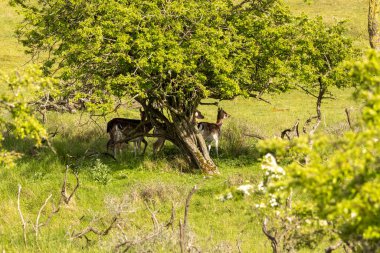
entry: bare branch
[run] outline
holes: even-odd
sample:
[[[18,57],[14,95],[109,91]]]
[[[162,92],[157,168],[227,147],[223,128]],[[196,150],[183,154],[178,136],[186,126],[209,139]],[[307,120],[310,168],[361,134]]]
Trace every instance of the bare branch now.
[[[20,200],[21,190],[22,188],[20,184],[18,187],[18,200],[17,202],[18,210],[20,217],[20,218],[22,222],[23,234],[24,242],[25,246],[27,244],[26,231],[26,225],[27,225],[23,216],[20,205]]]
[[[36,238],[38,238],[39,227],[43,226],[39,224],[39,220],[42,212],[43,210],[46,206],[48,202],[52,196],[52,194],[50,194],[41,207],[38,213],[38,215],[36,219],[35,231],[36,233]]]
[[[171,216],[169,220],[165,226],[167,228],[171,227],[173,232],[174,229],[174,226],[173,226],[175,218],[175,212],[174,203],[172,203],[172,205]]]
[[[295,132],[297,137],[299,137],[299,129],[298,131],[299,123],[299,119],[298,119],[293,127],[289,129],[286,129],[281,132],[281,138],[284,139],[285,135],[289,140],[291,139],[289,135],[288,134],[288,133]]]
[[[251,137],[256,138],[262,140],[264,140],[266,138],[262,136],[257,134],[250,134],[244,133],[243,135],[247,137]]]
[[[307,133],[307,126],[309,126],[312,121],[312,120],[317,119],[316,127],[317,125],[318,127],[320,120],[319,121],[318,116],[312,116],[308,118],[305,123],[303,127],[303,131],[306,135]],[[316,129],[315,126],[314,128]]]
[[[69,204],[70,201],[73,196],[78,188],[79,188],[79,179],[77,174],[75,172],[74,174],[76,178],[77,182],[77,183],[74,189],[70,195],[68,197],[66,193],[67,187],[66,189],[67,181],[67,174],[69,167],[69,165],[66,165],[66,168],[64,180],[62,187],[61,193],[62,199],[66,204]]]
[[[263,233],[265,234],[267,238],[271,241],[271,245],[273,250],[273,253],[277,253],[277,251],[278,243],[276,238],[268,232],[267,227],[268,218],[266,216],[263,221],[262,228]]]
[[[73,233],[72,237],[71,235],[71,239],[81,238],[86,236],[87,234],[91,232],[97,235],[104,236],[108,234],[113,227],[116,221],[119,219],[120,213],[117,213],[112,219],[110,224],[105,230],[101,231],[97,229],[92,227],[93,226],[88,227],[81,232],[75,234]]]
[[[198,104],[203,105],[211,105],[218,106],[219,104],[219,102],[217,101],[215,102],[201,102]]]
[[[350,112],[348,108],[345,108],[345,111],[348,123],[351,130],[353,130],[353,128],[351,122]]]
[[[151,215],[152,223],[153,221],[154,229],[155,231],[159,230],[159,223],[156,217],[155,212],[152,211],[149,207],[146,201],[144,201],[144,203],[147,209]]]
[[[185,206],[184,217],[183,224],[180,219],[180,222],[179,220],[180,236],[180,245],[181,251],[182,253],[185,252],[185,245],[187,248],[186,234],[186,230],[188,221],[188,217],[190,202],[192,196],[197,190],[197,186],[195,185],[191,190],[188,195],[186,199]]]

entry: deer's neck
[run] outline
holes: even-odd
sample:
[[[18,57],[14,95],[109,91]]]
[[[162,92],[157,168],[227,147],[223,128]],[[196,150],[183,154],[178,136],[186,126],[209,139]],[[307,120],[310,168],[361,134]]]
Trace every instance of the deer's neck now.
[[[223,119],[217,119],[216,125],[220,127],[221,127],[223,123]]]

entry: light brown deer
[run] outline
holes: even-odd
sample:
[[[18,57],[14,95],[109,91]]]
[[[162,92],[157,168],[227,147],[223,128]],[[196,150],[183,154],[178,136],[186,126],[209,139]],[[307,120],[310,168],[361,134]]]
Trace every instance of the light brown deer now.
[[[218,151],[218,147],[219,139],[221,135],[221,129],[223,122],[223,120],[231,116],[225,112],[222,108],[218,108],[217,119],[216,123],[202,122],[198,123],[198,129],[201,133],[208,147],[209,153],[211,149],[211,145],[214,141],[215,145],[215,148],[217,156],[218,157],[219,156]]]
[[[163,137],[159,137],[153,144],[153,152],[155,156],[162,148],[165,142],[165,138]],[[194,113],[192,120],[193,124],[196,125],[197,125],[197,119],[204,119],[204,117],[200,111],[198,110],[197,109]],[[154,132],[154,134],[164,135],[165,134],[165,130],[158,127],[155,127]]]
[[[146,117],[145,112],[140,109],[141,120],[135,119],[119,118],[115,118],[111,120],[107,123],[107,131],[110,135],[110,139],[107,144],[107,151],[112,147],[114,156],[116,156],[117,150],[120,154],[121,150],[121,146],[125,143],[123,140],[129,133],[139,131],[149,132],[152,128],[151,122],[146,122]],[[134,143],[134,153],[136,157],[137,152],[141,150],[141,141],[144,145],[143,155],[145,152],[148,144],[144,137],[138,137],[129,141]]]

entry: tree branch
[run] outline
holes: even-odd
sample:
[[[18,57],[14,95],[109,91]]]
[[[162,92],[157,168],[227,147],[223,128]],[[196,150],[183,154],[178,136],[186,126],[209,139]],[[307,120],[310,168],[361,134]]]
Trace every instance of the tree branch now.
[[[18,187],[18,196],[17,205],[20,218],[22,223],[23,233],[24,244],[27,245],[26,230],[26,225],[27,225],[23,216],[20,205],[20,200],[21,190],[22,188],[20,184]]]

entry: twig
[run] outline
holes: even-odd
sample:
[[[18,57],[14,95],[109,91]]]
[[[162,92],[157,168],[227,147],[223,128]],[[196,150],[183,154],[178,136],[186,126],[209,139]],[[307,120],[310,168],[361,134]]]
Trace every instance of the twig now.
[[[353,130],[353,128],[351,122],[350,112],[348,108],[345,108],[345,111],[348,123],[351,130]]]
[[[249,134],[245,133],[242,135],[249,137],[257,138],[258,139],[263,140],[266,138],[262,136],[257,134]]]
[[[198,104],[203,105],[213,105],[218,106],[219,104],[219,102],[217,101],[215,102],[201,102]]]
[[[268,219],[266,216],[263,221],[262,230],[263,232],[266,236],[271,242],[272,250],[273,248],[273,253],[277,253],[277,247],[278,243],[276,238],[270,234],[269,233],[267,229],[267,225]]]
[[[295,124],[292,128],[283,130],[281,133],[281,138],[284,139],[285,135],[289,140],[291,139],[289,135],[287,134],[294,131],[295,131],[297,137],[299,137],[299,129],[298,131],[299,124],[299,120],[297,120]]]
[[[20,184],[18,187],[18,202],[17,200],[18,211],[22,222],[23,234],[24,242],[25,246],[27,244],[26,231],[26,225],[27,225],[24,219],[21,209],[20,204],[20,200],[21,190],[22,188]]]
[[[42,211],[45,207],[52,196],[52,194],[50,194],[47,199],[46,199],[44,203],[41,207],[38,213],[38,215],[36,219],[35,231],[36,233],[36,238],[38,238],[38,233],[40,225],[41,226],[43,226],[39,224],[40,214],[41,216]]]
[[[96,229],[91,226],[88,227],[81,232],[75,234],[73,233],[72,237],[71,235],[71,239],[81,238],[86,236],[87,234],[91,232],[97,235],[104,236],[108,234],[113,227],[113,226],[115,223],[119,218],[120,213],[117,213],[113,218],[110,224],[105,230],[101,231],[100,231]]]
[[[62,187],[61,193],[62,199],[66,204],[69,204],[70,201],[73,196],[78,188],[79,188],[79,179],[77,174],[75,172],[74,174],[76,178],[77,182],[77,183],[74,189],[70,195],[68,197],[66,194],[67,175],[67,174],[69,167],[69,165],[66,165],[66,168],[64,180]]]
[[[186,199],[185,206],[184,217],[183,224],[180,219],[180,222],[179,220],[180,234],[180,245],[181,251],[182,253],[185,252],[186,237],[186,230],[188,221],[188,217],[190,202],[192,196],[197,190],[197,186],[195,185],[191,190],[188,195]]]
[[[156,213],[151,210],[150,209],[146,201],[144,201],[144,203],[147,209],[151,215],[151,218],[154,226],[154,230],[157,231],[159,228],[159,224],[155,214]]]
[[[173,232],[174,229],[173,224],[174,224],[175,216],[175,212],[174,203],[172,203],[172,205],[171,216],[169,220],[165,226],[167,228],[171,227]]]
[[[237,248],[239,253],[242,253],[241,244],[241,240],[237,239],[236,244]]]
[[[307,130],[306,128],[309,124],[310,126],[311,121],[314,119],[318,119],[318,116],[312,116],[308,118],[305,123],[303,127],[303,131],[306,135],[307,134]],[[319,121],[321,120],[317,120],[317,122]],[[318,124],[319,126],[319,123]]]

